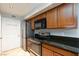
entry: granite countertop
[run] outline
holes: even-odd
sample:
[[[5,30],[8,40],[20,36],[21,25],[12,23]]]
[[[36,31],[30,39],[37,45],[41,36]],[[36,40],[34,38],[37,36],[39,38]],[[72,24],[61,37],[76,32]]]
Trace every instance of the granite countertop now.
[[[72,51],[72,52],[79,53],[79,46],[78,45],[79,43],[78,42],[79,39],[76,39],[74,40],[74,38],[73,39],[72,38],[66,38],[65,39],[63,38],[63,40],[59,40],[62,39],[62,38],[58,38],[56,37],[56,38],[54,37],[54,38],[51,37],[51,38],[49,37],[44,38],[44,37],[39,38],[37,37],[39,41],[43,43],[46,43],[51,45],[54,45],[61,48],[66,49],[66,50]],[[67,43],[66,40],[67,40]],[[71,42],[72,39],[72,42]],[[56,40],[57,39],[57,40]],[[76,40],[76,41],[75,41]]]
[[[52,45],[57,46],[64,49],[77,53],[79,53],[79,48],[74,47],[63,44],[55,42],[44,40],[43,40],[40,42],[46,43]]]

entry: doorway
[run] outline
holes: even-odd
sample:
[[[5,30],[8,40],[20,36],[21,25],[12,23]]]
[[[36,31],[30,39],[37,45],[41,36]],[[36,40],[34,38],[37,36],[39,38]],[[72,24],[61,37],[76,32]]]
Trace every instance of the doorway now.
[[[9,51],[9,50],[21,47],[21,34],[20,30],[21,32],[20,27],[20,22],[21,24],[20,20],[19,20],[15,18],[5,17],[1,17],[2,22],[1,20],[2,25],[1,23],[2,34],[1,32],[2,38],[0,38],[0,55],[3,55],[5,51]]]

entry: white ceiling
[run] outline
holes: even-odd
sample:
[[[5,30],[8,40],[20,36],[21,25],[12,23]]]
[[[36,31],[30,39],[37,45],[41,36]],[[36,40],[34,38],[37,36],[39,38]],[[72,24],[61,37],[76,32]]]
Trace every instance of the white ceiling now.
[[[18,17],[27,18],[31,16],[41,10],[47,7],[52,4],[54,3],[0,3],[0,13],[2,14],[11,15],[9,16],[14,16]],[[53,6],[52,5],[52,7],[53,7]]]
[[[13,15],[21,17],[23,17],[30,13],[31,11],[37,7],[39,8],[39,5],[44,5],[46,3],[42,4],[44,3],[0,3],[0,12],[4,14],[6,13],[7,14]]]

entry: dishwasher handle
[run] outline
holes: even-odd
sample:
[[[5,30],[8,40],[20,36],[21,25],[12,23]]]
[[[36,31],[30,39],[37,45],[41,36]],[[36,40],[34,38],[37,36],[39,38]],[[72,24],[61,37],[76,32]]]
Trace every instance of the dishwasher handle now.
[[[41,45],[41,42],[34,40],[30,40],[31,42],[39,45],[40,43]]]

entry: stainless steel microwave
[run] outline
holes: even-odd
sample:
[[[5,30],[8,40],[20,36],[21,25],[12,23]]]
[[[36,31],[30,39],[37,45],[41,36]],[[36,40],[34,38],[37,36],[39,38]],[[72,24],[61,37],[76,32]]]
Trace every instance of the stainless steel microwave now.
[[[34,22],[35,24],[35,29],[45,29],[46,27],[46,18],[44,18],[40,19],[38,21],[38,19]]]

